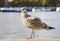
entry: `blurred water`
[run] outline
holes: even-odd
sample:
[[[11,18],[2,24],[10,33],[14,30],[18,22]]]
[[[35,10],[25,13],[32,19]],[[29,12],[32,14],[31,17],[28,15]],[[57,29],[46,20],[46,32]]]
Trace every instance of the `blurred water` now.
[[[9,39],[7,38],[11,39],[10,38],[14,39],[25,38],[29,37],[31,33],[31,29],[26,28],[22,23],[21,20],[21,15],[20,17],[21,13],[11,13],[13,12],[9,13],[6,13],[0,12],[0,39]],[[31,13],[33,12],[27,12],[31,15],[36,16],[40,18],[41,19],[43,19],[41,20],[50,26],[56,27],[55,28],[55,30],[50,30],[48,31],[44,30],[40,31],[42,30],[36,32],[36,35],[40,36],[38,37],[40,38],[44,37],[53,38],[60,38],[60,12],[35,12]]]

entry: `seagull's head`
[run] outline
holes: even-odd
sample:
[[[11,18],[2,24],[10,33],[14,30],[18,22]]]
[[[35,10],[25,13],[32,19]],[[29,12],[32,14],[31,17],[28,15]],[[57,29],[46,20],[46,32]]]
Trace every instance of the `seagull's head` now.
[[[26,7],[22,7],[21,10],[21,12],[26,13],[27,12]]]

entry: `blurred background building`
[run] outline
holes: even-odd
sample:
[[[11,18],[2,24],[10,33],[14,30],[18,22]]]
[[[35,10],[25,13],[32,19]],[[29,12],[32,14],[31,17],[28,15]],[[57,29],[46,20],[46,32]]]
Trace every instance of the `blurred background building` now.
[[[0,0],[0,7],[18,7],[23,6],[32,7],[36,6],[37,7],[53,7],[60,6],[60,0]]]

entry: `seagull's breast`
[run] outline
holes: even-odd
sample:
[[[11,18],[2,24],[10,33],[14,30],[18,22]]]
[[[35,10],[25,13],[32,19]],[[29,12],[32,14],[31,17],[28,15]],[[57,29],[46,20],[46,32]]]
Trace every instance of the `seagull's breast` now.
[[[22,21],[25,26],[28,24],[27,20],[28,16],[29,18],[30,16],[26,14],[22,14],[21,17]]]
[[[24,25],[26,25],[26,19],[23,15],[21,18],[21,19]]]

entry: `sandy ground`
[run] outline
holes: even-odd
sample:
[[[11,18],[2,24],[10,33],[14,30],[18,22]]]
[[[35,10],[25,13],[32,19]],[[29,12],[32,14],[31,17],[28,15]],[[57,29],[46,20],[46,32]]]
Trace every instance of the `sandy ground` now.
[[[51,39],[45,38],[43,39],[4,39],[0,40],[1,41],[60,41],[60,39]]]
[[[53,37],[53,39],[51,38],[45,38],[31,39],[20,39],[22,38],[24,38],[31,34],[32,33],[28,33],[32,31],[30,30],[25,28],[25,26],[23,26],[23,25],[20,18],[20,16],[21,18],[20,13],[12,13],[14,14],[10,13],[0,13],[0,38],[4,38],[2,39],[0,39],[0,41],[60,41],[60,18],[59,19],[60,15],[60,12],[34,12],[35,14],[32,14],[39,17],[40,18],[50,26],[52,26],[56,28],[55,30],[45,31],[40,31],[36,34],[40,36],[38,37],[43,37],[41,36],[45,37],[43,36],[52,37]],[[13,39],[5,39],[7,38],[15,38]],[[15,39],[17,38],[21,38],[19,39]],[[58,37],[59,39],[57,39]],[[36,14],[36,13],[37,13],[38,14]],[[57,37],[57,38],[56,39],[56,37]]]

